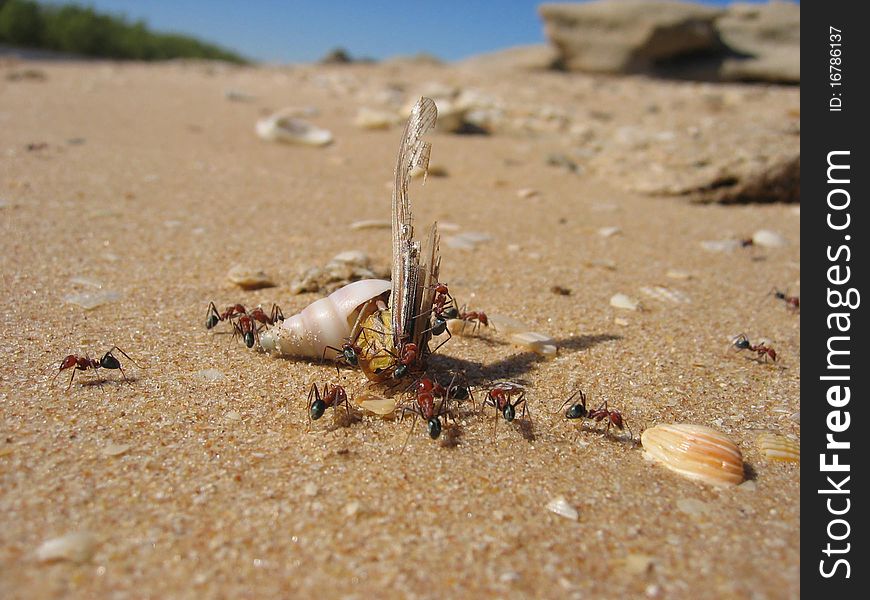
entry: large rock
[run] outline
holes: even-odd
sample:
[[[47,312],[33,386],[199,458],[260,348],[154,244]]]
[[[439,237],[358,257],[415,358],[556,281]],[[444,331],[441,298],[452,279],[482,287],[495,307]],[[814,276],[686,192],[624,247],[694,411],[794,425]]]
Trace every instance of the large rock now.
[[[703,5],[671,1],[626,0],[622,1],[603,0],[579,4],[543,4],[537,10],[544,21],[547,37],[560,53],[560,66],[569,70],[608,73],[644,72],[653,68],[657,62],[701,52],[709,53],[719,49],[719,44],[714,22],[722,14],[721,10]]]
[[[772,2],[768,4],[750,4],[742,3],[731,5],[723,16],[716,20],[716,27],[723,42],[730,49],[745,57],[725,59],[721,67],[722,79],[739,80],[753,80],[800,83],[800,6],[790,2]]]

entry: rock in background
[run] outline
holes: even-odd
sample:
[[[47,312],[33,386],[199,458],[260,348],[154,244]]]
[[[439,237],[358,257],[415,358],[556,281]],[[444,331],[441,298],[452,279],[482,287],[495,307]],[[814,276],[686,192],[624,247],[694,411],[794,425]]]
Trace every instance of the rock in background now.
[[[737,3],[724,10],[687,2],[638,0],[602,0],[583,3],[543,4],[539,9],[548,38],[559,54],[557,64],[566,70],[600,73],[650,73],[677,78],[728,81],[764,81],[782,83],[800,83],[800,6],[790,2],[772,2],[766,5]]]

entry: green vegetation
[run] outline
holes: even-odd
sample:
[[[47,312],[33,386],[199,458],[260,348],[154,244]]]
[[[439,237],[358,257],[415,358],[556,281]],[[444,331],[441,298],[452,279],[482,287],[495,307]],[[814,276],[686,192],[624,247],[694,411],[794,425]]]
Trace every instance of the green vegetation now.
[[[197,58],[222,60],[237,63],[247,63],[246,59],[228,50],[184,35],[155,33],[148,30],[143,22],[130,23],[125,18],[101,14],[90,8],[72,4],[60,6],[41,5],[31,0],[0,0],[0,44],[44,49],[68,53],[107,58],[141,60],[161,60],[175,58]]]

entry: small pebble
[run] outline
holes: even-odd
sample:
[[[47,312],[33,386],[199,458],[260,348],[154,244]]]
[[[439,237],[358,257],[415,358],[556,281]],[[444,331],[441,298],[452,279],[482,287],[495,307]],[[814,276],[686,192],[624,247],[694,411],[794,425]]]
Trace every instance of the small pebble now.
[[[752,239],[754,245],[773,248],[786,246],[788,242],[784,237],[777,233],[769,230],[758,230],[753,234]]]
[[[741,243],[740,240],[730,239],[724,240],[712,240],[699,242],[702,248],[710,252],[729,252],[741,247]]]
[[[303,490],[305,495],[312,497],[317,496],[318,492],[318,488],[316,484],[312,482],[310,482],[305,485]]]
[[[639,309],[639,302],[623,293],[618,293],[610,298],[610,305],[616,308],[635,311]]]
[[[271,287],[275,285],[271,277],[261,270],[252,268],[244,265],[236,265],[230,269],[227,275],[229,282],[245,290],[253,290]]]
[[[710,506],[708,504],[696,499],[686,498],[677,500],[677,508],[681,511],[689,515],[695,516],[705,514],[710,510]]]
[[[603,227],[598,229],[598,234],[603,237],[607,238],[621,233],[621,228],[616,226],[610,226],[608,227]]]
[[[86,532],[75,532],[60,537],[49,539],[42,543],[36,551],[36,557],[41,562],[68,561],[78,563],[88,562],[92,557],[96,548],[96,540],[92,533]]]
[[[333,142],[333,134],[328,130],[319,128],[301,119],[289,116],[290,112],[286,110],[257,121],[255,129],[258,136],[263,140],[268,141],[315,146],[324,146]]]
[[[239,412],[235,411],[228,411],[225,416],[227,420],[234,421],[239,421],[242,419],[242,415]]]
[[[579,517],[578,511],[573,506],[572,507],[562,495],[558,497],[554,498],[548,503],[546,507],[549,511],[569,519],[576,521]]]
[[[456,249],[471,250],[480,244],[491,240],[490,234],[475,232],[467,232],[451,236],[445,238],[445,243],[448,247]]]
[[[541,195],[538,190],[531,188],[523,188],[517,191],[517,196],[522,199],[527,199]]]
[[[689,272],[678,270],[667,270],[666,276],[672,279],[681,280],[690,280],[693,276]]]
[[[127,452],[132,446],[129,444],[109,444],[100,451],[105,456],[112,457],[119,456]]]

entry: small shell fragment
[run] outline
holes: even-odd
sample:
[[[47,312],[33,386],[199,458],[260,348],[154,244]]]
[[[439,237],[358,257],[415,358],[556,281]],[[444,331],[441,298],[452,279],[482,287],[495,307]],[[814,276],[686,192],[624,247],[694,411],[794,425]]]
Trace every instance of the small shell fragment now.
[[[353,230],[376,229],[391,229],[391,222],[388,220],[370,219],[368,220],[362,220],[351,223],[349,227]]]
[[[546,357],[555,357],[558,349],[554,339],[542,333],[528,331],[530,332],[524,332],[512,333],[507,338],[514,344]]]
[[[98,290],[65,295],[63,299],[66,303],[78,305],[86,310],[92,310],[104,304],[115,301],[121,298],[122,293],[110,290]]]
[[[352,401],[362,409],[380,416],[388,416],[395,412],[397,404],[395,399],[382,397],[371,393],[364,392],[355,396]]]
[[[765,432],[758,436],[757,440],[757,444],[763,455],[768,459],[773,461],[790,462],[800,462],[800,446],[798,442],[783,436],[770,432]]]
[[[773,248],[787,245],[787,240],[781,235],[775,232],[768,230],[757,230],[752,237],[752,241],[754,245]]]
[[[253,290],[270,287],[274,287],[274,281],[263,271],[242,265],[235,265],[230,270],[227,275],[229,282],[245,290]]]
[[[354,120],[354,125],[362,129],[373,130],[386,130],[402,121],[392,112],[378,110],[365,107],[360,107]]]
[[[669,270],[666,272],[666,276],[672,279],[681,280],[687,280],[692,278],[692,274],[686,271],[678,270]]]
[[[723,240],[710,240],[699,242],[702,248],[710,252],[730,252],[741,247],[741,241],[734,239],[725,239]]]
[[[691,302],[690,298],[684,293],[678,290],[674,290],[659,286],[645,286],[640,288],[641,292],[649,297],[657,300],[679,304]]]
[[[579,516],[577,509],[570,505],[562,495],[558,497],[554,498],[547,504],[546,508],[551,512],[575,521],[578,520]]]
[[[102,448],[101,452],[104,456],[111,457],[119,456],[127,452],[132,446],[129,444],[110,444]]]
[[[478,232],[466,232],[464,233],[458,234],[446,237],[445,242],[448,247],[456,249],[472,250],[478,245],[492,239],[489,234]]]
[[[317,146],[329,145],[333,140],[332,132],[319,128],[301,119],[292,117],[284,112],[280,112],[263,119],[258,120],[256,124],[256,133],[262,140],[294,144]]]
[[[517,196],[522,199],[527,199],[541,195],[538,190],[531,188],[522,188],[517,191]]]
[[[93,555],[96,545],[96,539],[90,532],[77,532],[50,539],[42,543],[36,551],[36,557],[41,562],[67,561],[82,563],[89,561]]]
[[[723,433],[705,426],[690,424],[661,424],[644,431],[641,436],[641,442],[648,455],[668,468],[688,478],[713,485],[735,485],[741,483],[744,477],[744,468],[741,452],[733,441]]]
[[[616,308],[635,311],[639,309],[639,302],[623,293],[618,293],[610,298],[610,305]]]

